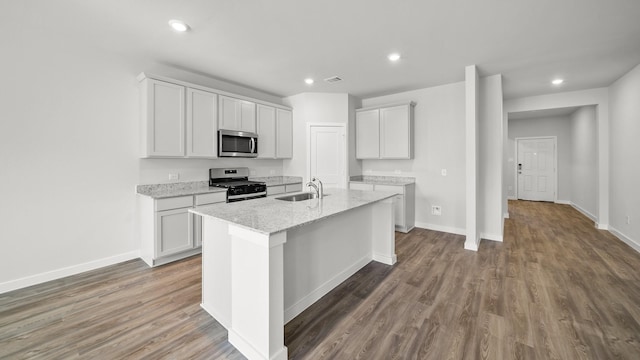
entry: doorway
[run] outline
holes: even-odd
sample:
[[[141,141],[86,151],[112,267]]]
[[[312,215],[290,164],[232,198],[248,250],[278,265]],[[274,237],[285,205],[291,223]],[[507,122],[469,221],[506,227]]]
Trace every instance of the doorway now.
[[[531,138],[516,138],[516,152],[517,156],[516,165],[516,199],[536,201],[546,201],[555,202],[557,198],[557,141],[556,137],[533,137]]]
[[[308,131],[309,139],[308,143],[309,149],[308,173],[309,179],[316,177],[322,181],[325,188],[346,188],[347,181],[346,158],[346,127],[344,124],[323,123],[319,124],[309,124]]]

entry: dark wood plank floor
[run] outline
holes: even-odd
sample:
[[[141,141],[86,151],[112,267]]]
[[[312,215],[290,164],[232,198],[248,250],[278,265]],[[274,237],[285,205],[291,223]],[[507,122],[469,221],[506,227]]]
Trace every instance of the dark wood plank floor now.
[[[511,218],[505,221],[505,243],[483,241],[477,253],[463,250],[464,237],[416,228],[409,234],[396,233],[398,264],[392,267],[372,262],[285,326],[285,340],[291,359],[640,359],[640,255],[607,232],[594,229],[592,222],[567,205],[514,201],[509,203]],[[200,258],[195,257],[151,270],[138,260],[0,295],[0,359],[244,359],[227,341],[227,332],[200,308]]]

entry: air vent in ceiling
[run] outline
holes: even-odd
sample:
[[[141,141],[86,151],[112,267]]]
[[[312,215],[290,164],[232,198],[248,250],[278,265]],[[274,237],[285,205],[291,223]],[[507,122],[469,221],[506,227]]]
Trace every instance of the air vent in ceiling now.
[[[339,77],[337,76],[334,76],[324,79],[325,82],[332,83],[339,82],[343,80]]]

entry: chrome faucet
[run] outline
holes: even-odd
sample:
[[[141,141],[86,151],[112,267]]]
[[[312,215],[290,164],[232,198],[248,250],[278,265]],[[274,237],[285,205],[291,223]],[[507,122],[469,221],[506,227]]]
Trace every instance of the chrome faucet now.
[[[308,182],[306,185],[306,186],[311,187],[313,187],[315,191],[316,195],[317,198],[321,198],[320,192],[318,186],[313,182]]]
[[[315,186],[318,194],[318,198],[321,199],[323,198],[323,184],[319,178],[315,177],[314,177],[311,179],[312,183],[318,182],[318,185]]]

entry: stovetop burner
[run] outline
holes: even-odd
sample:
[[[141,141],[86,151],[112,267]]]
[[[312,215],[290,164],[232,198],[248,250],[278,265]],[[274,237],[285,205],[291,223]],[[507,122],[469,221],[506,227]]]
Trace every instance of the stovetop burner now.
[[[251,199],[261,197],[266,197],[266,185],[264,182],[252,181],[248,181],[249,169],[247,168],[236,168],[234,169],[210,169],[210,174],[209,185],[228,189],[227,190],[227,202],[231,202]]]

